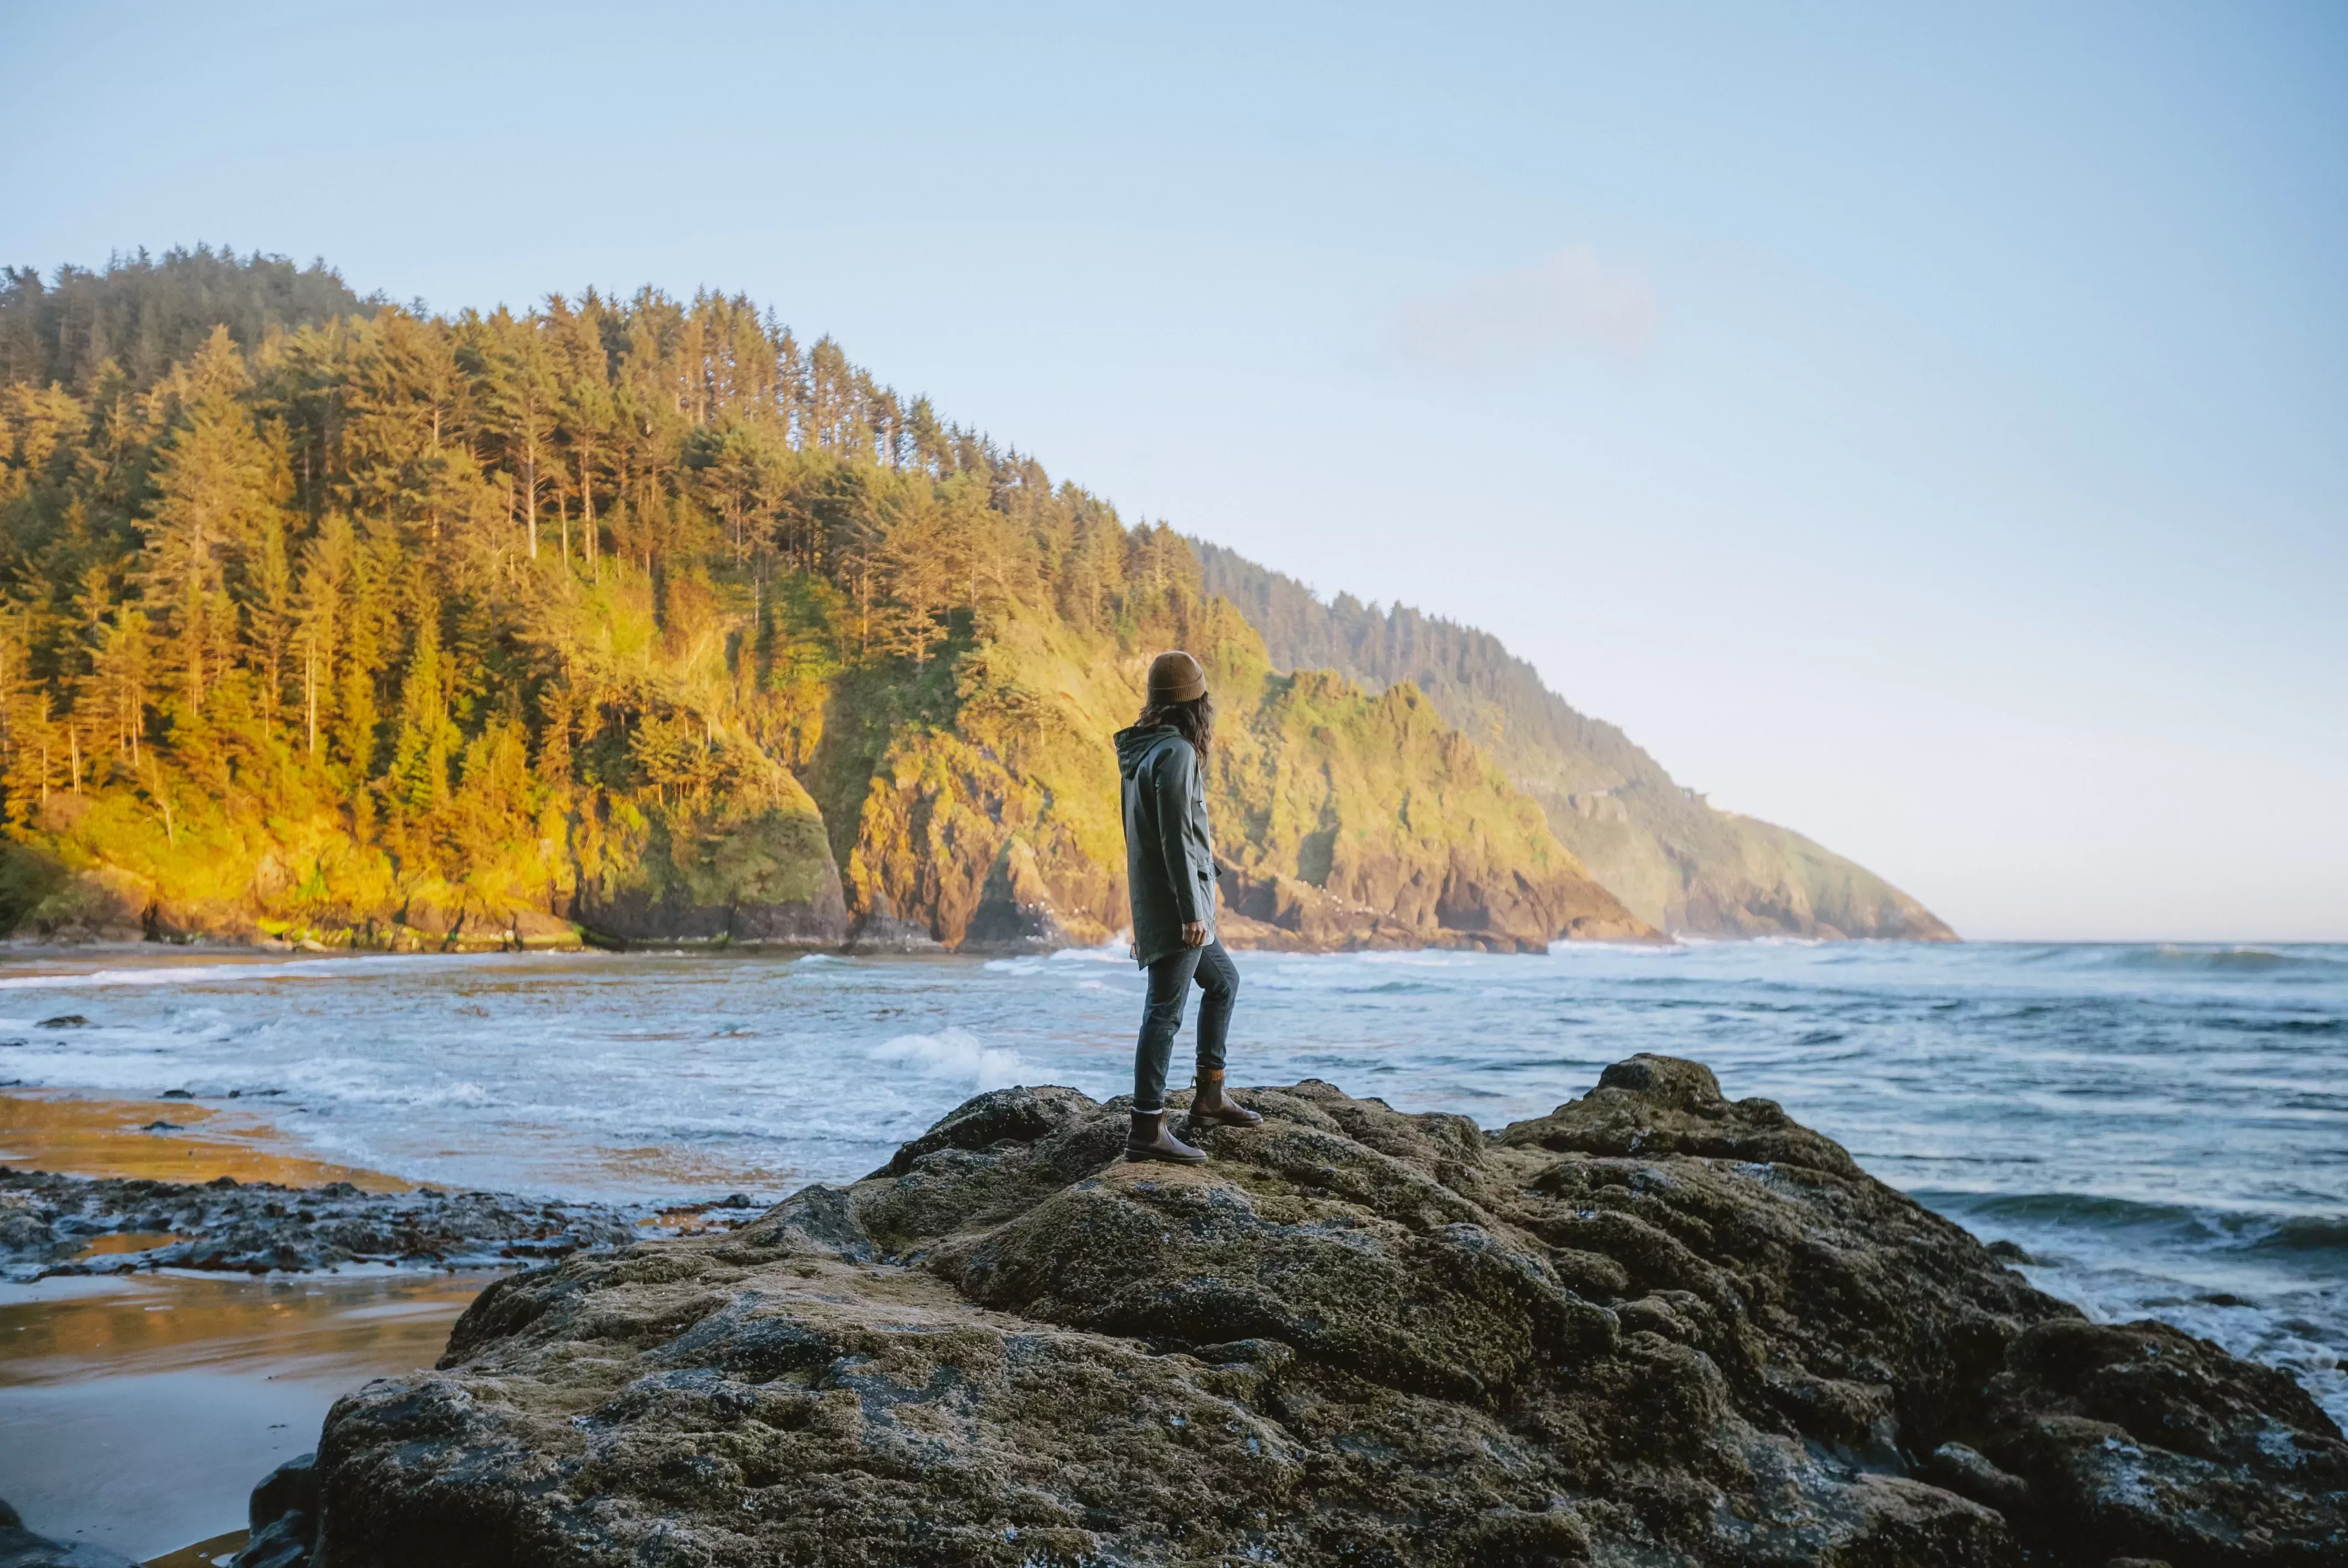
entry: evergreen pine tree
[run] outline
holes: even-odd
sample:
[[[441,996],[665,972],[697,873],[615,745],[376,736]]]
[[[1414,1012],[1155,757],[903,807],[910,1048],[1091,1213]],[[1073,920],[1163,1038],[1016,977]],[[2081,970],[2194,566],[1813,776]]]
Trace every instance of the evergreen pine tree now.
[[[388,784],[390,796],[415,816],[429,815],[448,799],[450,761],[461,746],[462,737],[448,715],[438,628],[428,617],[419,624],[401,686],[398,731]]]

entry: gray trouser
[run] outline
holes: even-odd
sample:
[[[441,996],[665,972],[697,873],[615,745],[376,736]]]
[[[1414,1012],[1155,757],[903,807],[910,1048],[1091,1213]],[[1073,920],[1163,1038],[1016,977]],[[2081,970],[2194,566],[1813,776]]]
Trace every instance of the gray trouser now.
[[[1224,1065],[1227,1030],[1238,988],[1238,972],[1218,939],[1201,948],[1187,949],[1152,962],[1148,968],[1148,996],[1136,1053],[1134,1110],[1144,1112],[1161,1112],[1173,1040],[1180,1026],[1189,989],[1194,979],[1204,993],[1198,1018],[1197,1062],[1201,1070],[1220,1070]]]

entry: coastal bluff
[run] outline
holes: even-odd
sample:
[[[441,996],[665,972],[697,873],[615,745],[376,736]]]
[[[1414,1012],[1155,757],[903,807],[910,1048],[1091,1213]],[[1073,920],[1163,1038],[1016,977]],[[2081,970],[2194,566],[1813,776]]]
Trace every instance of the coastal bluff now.
[[[335,1406],[274,1562],[332,1565],[814,1564],[1876,1564],[2334,1563],[2348,1560],[2348,1442],[2293,1379],[2158,1324],[2097,1325],[2034,1287],[1970,1235],[1861,1172],[1844,1150],[1763,1100],[1727,1101],[1702,1065],[1644,1054],[1611,1066],[1589,1095],[1492,1134],[1457,1114],[1406,1114],[1316,1081],[1237,1091],[1265,1121],[1203,1135],[1214,1163],[1196,1170],[1120,1161],[1125,1107],[1054,1087],[1000,1090],[968,1101],[861,1182],[808,1188],[733,1233],[640,1242],[500,1279],[465,1313],[437,1370],[371,1384]]]

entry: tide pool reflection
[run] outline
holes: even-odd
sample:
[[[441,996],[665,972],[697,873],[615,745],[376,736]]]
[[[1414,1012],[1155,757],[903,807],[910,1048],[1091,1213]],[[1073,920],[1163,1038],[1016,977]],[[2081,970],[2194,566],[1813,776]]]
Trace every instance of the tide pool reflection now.
[[[265,1279],[165,1274],[53,1279],[0,1293],[0,1491],[34,1528],[67,1541],[91,1541],[140,1560],[240,1528],[250,1487],[276,1464],[313,1448],[333,1399],[376,1377],[427,1368],[438,1358],[454,1319],[493,1276],[479,1272],[426,1274],[387,1270]]]

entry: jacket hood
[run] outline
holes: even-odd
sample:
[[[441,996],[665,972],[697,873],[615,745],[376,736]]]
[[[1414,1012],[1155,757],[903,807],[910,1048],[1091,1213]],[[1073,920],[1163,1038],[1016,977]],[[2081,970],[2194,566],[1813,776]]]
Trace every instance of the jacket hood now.
[[[1181,741],[1179,732],[1169,723],[1144,726],[1133,726],[1117,732],[1114,737],[1121,777],[1129,780],[1135,777],[1145,761],[1169,741]]]

